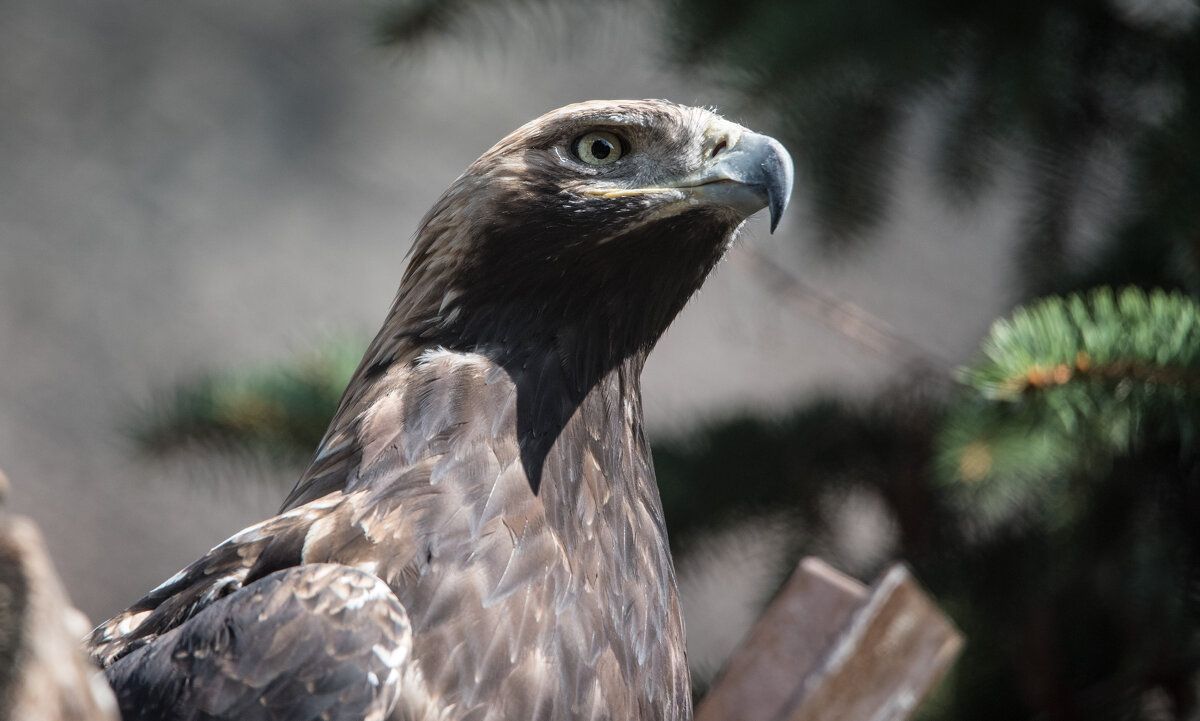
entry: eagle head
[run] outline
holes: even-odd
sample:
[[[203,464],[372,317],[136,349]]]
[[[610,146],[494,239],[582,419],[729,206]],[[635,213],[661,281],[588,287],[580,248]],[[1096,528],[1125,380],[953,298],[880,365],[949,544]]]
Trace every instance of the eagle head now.
[[[448,347],[481,351],[502,346],[511,351],[511,338],[538,340],[586,339],[588,348],[563,349],[605,367],[631,354],[646,354],[727,249],[748,216],[768,207],[773,231],[787,204],[792,185],[792,161],[780,143],[727,120],[709,110],[657,100],[591,101],[563,107],[527,123],[490,148],[451,185],[422,222],[392,318],[397,332]]]
[[[774,229],[791,193],[792,173],[790,157],[777,141],[751,132],[705,109],[681,106],[662,101],[585,102],[556,110],[521,127],[484,154],[462,177],[468,187],[481,179],[499,191],[488,195],[500,205],[531,205],[558,229],[572,231],[597,240],[634,231],[640,226],[701,209],[735,227],[748,215],[769,206]]]

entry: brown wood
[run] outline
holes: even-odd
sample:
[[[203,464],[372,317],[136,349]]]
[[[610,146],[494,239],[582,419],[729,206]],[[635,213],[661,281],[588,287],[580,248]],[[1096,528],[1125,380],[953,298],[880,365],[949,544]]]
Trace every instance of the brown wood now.
[[[91,627],[85,616],[72,606],[55,572],[39,532],[32,520],[10,514],[3,509],[3,499],[8,487],[7,479],[0,472],[0,667],[0,718],[16,721],[118,721],[116,702],[102,674],[86,658],[80,646],[80,639]]]
[[[815,558],[805,558],[728,663],[697,710],[696,721],[899,721],[909,718],[961,649],[962,637],[901,564],[892,565],[870,589]]]

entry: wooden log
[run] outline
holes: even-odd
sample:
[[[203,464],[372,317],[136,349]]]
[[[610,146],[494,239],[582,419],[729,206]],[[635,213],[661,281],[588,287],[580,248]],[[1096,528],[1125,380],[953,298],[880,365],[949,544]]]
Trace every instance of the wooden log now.
[[[80,641],[91,625],[84,615],[72,606],[56,574],[36,525],[29,519],[8,513],[2,505],[8,482],[0,472],[0,719],[15,721],[118,721],[116,701],[101,671],[91,664],[82,651]]]
[[[805,558],[733,655],[696,711],[696,721],[901,721],[908,718],[960,651],[963,637],[926,595],[903,564],[892,565],[870,589],[815,558]]]

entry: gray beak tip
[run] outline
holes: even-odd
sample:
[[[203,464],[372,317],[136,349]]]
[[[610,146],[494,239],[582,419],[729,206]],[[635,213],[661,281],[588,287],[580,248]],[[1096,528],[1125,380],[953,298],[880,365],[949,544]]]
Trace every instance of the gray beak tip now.
[[[784,203],[777,203],[773,196],[769,209],[770,215],[770,232],[773,234],[777,227],[784,208],[786,204]]]
[[[793,164],[789,154],[778,141],[768,137],[769,149],[762,162],[762,169],[765,177],[768,196],[768,208],[770,216],[770,232],[774,232],[789,202],[794,180]]]

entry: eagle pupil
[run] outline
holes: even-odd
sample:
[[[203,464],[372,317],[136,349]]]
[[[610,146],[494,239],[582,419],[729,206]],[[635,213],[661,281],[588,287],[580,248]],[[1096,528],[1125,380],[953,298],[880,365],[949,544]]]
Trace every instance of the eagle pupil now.
[[[599,160],[603,160],[609,156],[613,148],[612,144],[608,140],[598,139],[593,141],[590,149],[592,156]]]

